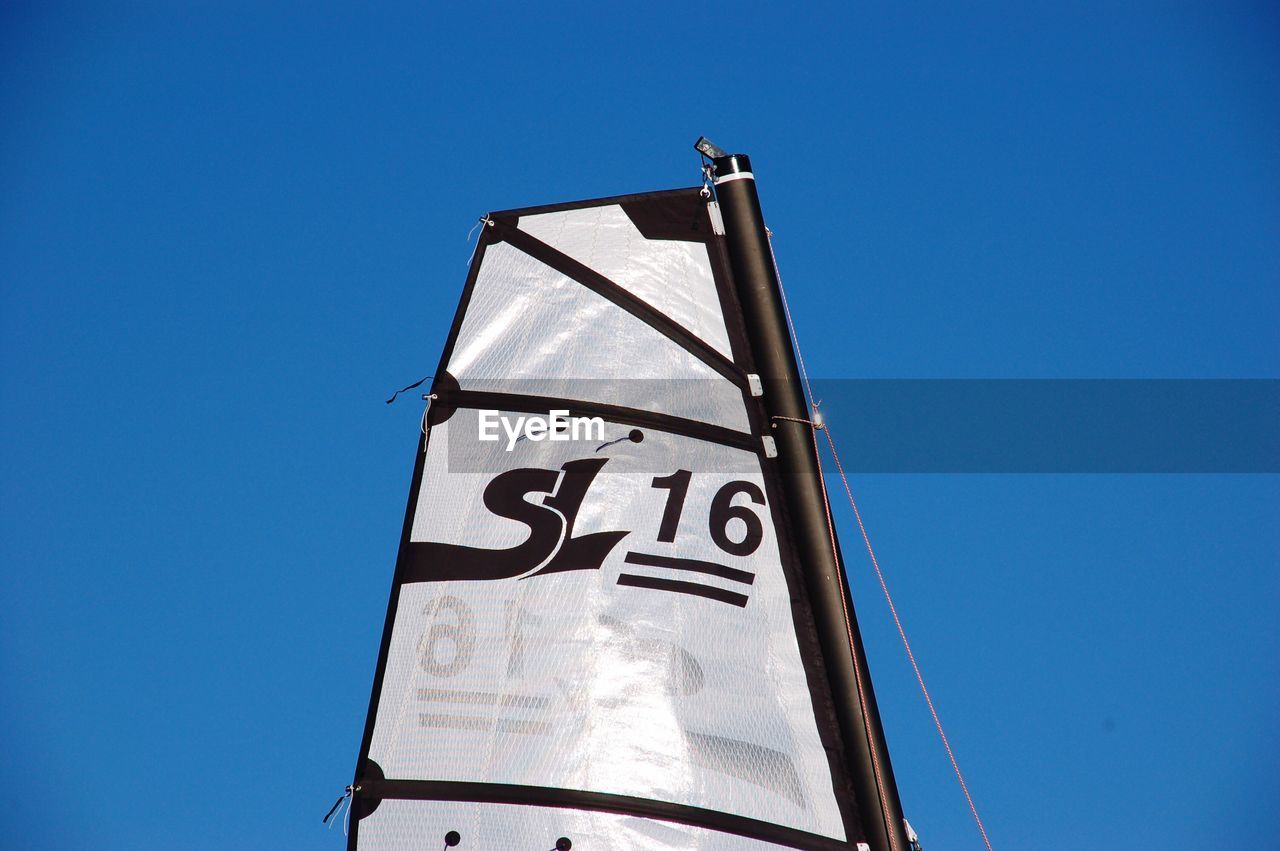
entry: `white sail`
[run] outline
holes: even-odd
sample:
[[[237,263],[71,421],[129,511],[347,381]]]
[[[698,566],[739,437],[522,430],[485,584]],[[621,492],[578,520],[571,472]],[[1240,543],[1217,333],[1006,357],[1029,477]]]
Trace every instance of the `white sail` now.
[[[762,410],[752,393],[751,367],[710,204],[693,189],[492,215],[488,221],[439,373],[410,505],[358,780],[352,846],[377,849],[425,845],[456,829],[465,848],[551,848],[561,835],[592,849],[842,847],[848,836],[848,797],[831,742],[833,723],[795,558],[781,518]],[[563,435],[526,427],[532,417],[564,426]]]

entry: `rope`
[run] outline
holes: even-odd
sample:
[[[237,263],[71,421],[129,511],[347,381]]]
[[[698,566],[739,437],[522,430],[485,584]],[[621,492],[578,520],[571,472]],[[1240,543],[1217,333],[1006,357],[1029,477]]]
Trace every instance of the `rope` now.
[[[980,832],[987,851],[994,851],[953,752],[910,645],[880,567],[836,449],[832,433],[818,411],[819,402],[812,402],[814,396],[786,297],[772,244],[772,232],[767,230],[773,265],[788,328],[807,396],[814,413],[815,422],[811,423],[815,455],[819,457],[818,470],[833,548],[839,561],[831,512],[820,461],[817,431],[823,430],[876,575],[920,688],[974,820]],[[874,748],[871,748],[873,767],[887,820],[887,811]],[[856,654],[852,652],[861,698],[861,676]],[[846,609],[845,616],[852,651],[852,632]],[[891,847],[895,844],[894,832],[889,830]],[[801,422],[807,421],[792,418],[776,417]],[[866,718],[866,706],[863,700],[863,714]],[[847,606],[842,593],[842,606]],[[868,738],[870,742],[870,730],[868,722]]]
[[[348,785],[345,789],[343,794],[334,804],[324,818],[323,821],[330,830],[337,819],[330,820],[339,809],[345,806],[344,827],[344,836],[348,835],[349,827],[349,820],[354,792],[359,790],[360,787]]]
[[[814,452],[834,562],[838,567],[841,563],[838,546],[835,537],[834,523],[822,469],[817,434],[825,425],[818,411],[818,404],[813,402],[813,393],[781,281],[781,277],[772,245],[772,232],[767,230],[772,261],[786,320],[807,396],[814,414],[813,420],[780,416],[772,417],[776,420],[799,422],[810,426]],[[842,592],[840,598],[864,725],[876,785],[891,851],[897,851],[898,847],[895,828],[893,824],[870,720],[861,667],[855,645],[846,595]]]
[[[326,824],[351,793],[350,789],[349,785],[343,795],[339,796],[327,814],[323,817],[322,822]]]
[[[778,415],[773,415],[770,420],[777,420],[800,423],[810,426],[813,430],[819,430],[824,429],[825,425],[821,418],[816,416],[814,420]]]
[[[420,429],[424,437],[427,436],[429,430],[428,421],[428,416],[430,408],[432,402],[438,398],[437,394],[433,393],[424,395],[424,399],[427,403],[421,416]]]
[[[391,397],[385,400],[388,405],[393,403],[400,394],[418,387],[434,376],[428,375],[411,384],[404,387],[394,392]]]
[[[876,575],[920,688],[963,793],[988,851],[992,851],[991,844],[956,759],[918,665],[879,564],[837,452],[831,431],[826,429],[827,441]]]
[[[779,285],[779,291],[789,332],[800,370],[807,397],[816,413],[817,404],[813,402],[813,393],[802,352],[799,346],[792,317],[782,283],[782,279],[772,244],[772,231],[767,230],[771,255],[771,261],[774,267],[775,277]]]
[[[481,227],[481,238],[476,240],[473,246],[472,251],[467,262],[469,267],[473,263],[483,241],[483,227],[493,227],[495,223],[488,214],[478,218],[477,224],[473,225],[467,236],[467,241],[470,242],[471,238],[477,227]]]
[[[872,763],[873,772],[891,849],[897,850],[896,832],[890,817],[887,796],[883,781],[863,684],[861,667],[856,650],[846,596],[843,591],[839,594],[849,643],[850,655],[853,662],[855,677],[867,741]],[[816,428],[810,428],[819,476],[820,489],[822,493],[834,563],[839,566],[841,562],[837,543],[835,539],[834,524],[823,473],[821,467]]]

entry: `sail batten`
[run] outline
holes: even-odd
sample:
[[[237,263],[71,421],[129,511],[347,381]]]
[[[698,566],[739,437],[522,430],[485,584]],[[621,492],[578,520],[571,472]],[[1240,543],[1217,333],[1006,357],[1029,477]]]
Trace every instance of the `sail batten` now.
[[[494,392],[479,390],[437,389],[433,404],[442,408],[465,408],[481,410],[500,410],[531,413],[546,413],[556,410],[566,410],[570,416],[587,417],[598,416],[612,423],[645,427],[754,452],[760,450],[759,440],[748,432],[727,428],[703,421],[636,408],[542,394],[540,386],[529,386],[529,392]]]
[[[672,322],[655,320],[653,311],[612,284],[579,271],[573,276],[503,241],[489,245],[468,301],[468,308],[444,371],[465,390],[529,392],[530,382],[541,382],[540,395],[571,396],[585,402],[611,403],[710,422],[730,429],[745,430],[748,422],[740,399],[746,382],[740,369]],[[698,385],[697,392],[686,392],[689,381]]]
[[[849,847],[846,843],[815,834],[783,827],[765,821],[643,799],[545,787],[441,781],[374,781],[363,790],[382,801],[374,812],[361,818],[362,829],[375,820],[383,806],[390,810],[397,804],[431,802],[435,807],[423,807],[412,830],[419,836],[426,832],[416,825],[433,818],[440,824],[439,834],[465,825],[471,815],[460,804],[498,804],[501,810],[485,810],[483,819],[497,824],[474,823],[478,831],[506,840],[520,829],[526,835],[537,836],[539,832],[527,826],[514,829],[500,823],[508,819],[518,823],[540,818],[549,820],[550,828],[539,833],[551,838],[567,832],[576,833],[584,847],[610,847],[611,832],[635,830],[646,843],[634,847],[683,849],[693,847],[705,851],[736,849],[796,848],[817,851],[840,851]],[[600,832],[606,842],[590,843],[583,829]],[[389,848],[403,847],[408,836],[403,834],[384,845]],[[507,847],[505,841],[475,847]],[[564,811],[577,809],[577,819]],[[692,838],[685,828],[694,828]],[[663,821],[674,827],[661,827]]]
[[[488,217],[436,377],[417,461],[356,782],[351,848],[391,848],[456,830],[479,837],[527,834],[531,848],[556,824],[613,849],[844,848],[866,832],[845,761],[842,734],[775,461],[762,448],[770,416],[745,379],[755,369],[724,246],[703,195],[696,188],[495,213]],[[513,847],[493,839],[461,847]]]

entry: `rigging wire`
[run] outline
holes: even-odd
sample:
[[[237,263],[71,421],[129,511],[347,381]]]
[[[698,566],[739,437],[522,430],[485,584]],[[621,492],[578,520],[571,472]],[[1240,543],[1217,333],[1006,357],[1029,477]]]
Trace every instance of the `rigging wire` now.
[[[874,739],[862,678],[862,670],[856,650],[846,594],[840,593],[840,598],[859,697],[869,752],[876,784],[891,850],[896,851],[897,847],[896,832],[890,822],[889,807]],[[839,549],[836,541],[833,517],[821,466],[816,426],[811,425],[810,432],[812,437],[820,484],[834,561],[836,565],[840,564]]]
[[[830,450],[879,583],[907,655],[937,730],[984,843],[988,851],[992,851],[991,844],[945,732],[912,650],[873,548],[837,452],[829,426],[825,431]]]
[[[994,851],[928,690],[889,590],[838,454],[831,430],[818,411],[819,402],[814,402],[814,396],[785,293],[772,244],[772,231],[767,231],[771,255],[785,317],[807,397],[813,411],[814,421],[810,423],[815,455],[820,457],[817,431],[824,431],[830,451],[854,515],[866,549],[908,658],[936,728],[987,851]],[[828,525],[834,530],[825,482],[819,460],[819,477],[827,512]],[[873,767],[880,782],[878,765],[875,760],[875,749],[871,748]],[[860,676],[855,652],[855,675]],[[835,547],[834,531],[831,544]],[[852,632],[850,628],[850,640],[852,645]],[[894,835],[890,832],[891,844]]]
[[[487,214],[478,218],[477,223],[473,225],[467,235],[467,241],[470,242],[472,237],[478,227],[494,227],[494,220]],[[479,249],[482,239],[477,239],[472,249],[472,252],[467,262],[469,266],[474,260],[476,253]],[[483,230],[481,233],[483,238]]]
[[[812,407],[814,421],[805,421],[789,417],[775,418],[807,423],[810,428],[819,480],[834,561],[837,566],[841,563],[838,545],[835,537],[835,527],[821,463],[817,433],[824,425],[818,412],[805,366],[781,283],[781,277],[772,245],[772,232],[766,228],[775,275],[778,282],[789,332],[801,371],[805,389],[805,394]],[[852,624],[845,593],[840,593],[840,598],[854,671],[865,732],[874,776],[891,850],[896,851],[897,847],[896,832],[891,822],[890,810],[872,730],[863,682],[861,665],[855,646]]]

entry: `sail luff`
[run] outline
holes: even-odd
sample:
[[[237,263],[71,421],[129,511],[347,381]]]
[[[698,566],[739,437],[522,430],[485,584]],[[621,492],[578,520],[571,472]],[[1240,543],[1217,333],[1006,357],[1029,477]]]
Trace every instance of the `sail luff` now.
[[[822,490],[819,466],[808,409],[786,322],[750,159],[741,154],[714,158],[716,193],[724,223],[726,246],[751,349],[764,386],[763,403],[772,423],[769,431],[778,443],[777,464],[811,603],[855,798],[868,843],[877,851],[894,851],[907,848],[902,812],[849,589]]]
[[[397,560],[393,573],[389,598],[371,689],[370,701],[353,779],[350,824],[347,839],[348,851],[356,851],[358,845],[359,823],[361,817],[371,811],[370,796],[362,794],[361,781],[373,738],[379,704],[400,596],[419,489],[422,481],[430,432],[424,429],[418,440],[400,541],[397,550]],[[460,299],[432,382],[433,393],[449,362],[488,246],[493,241],[486,227],[482,226]]]

